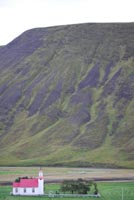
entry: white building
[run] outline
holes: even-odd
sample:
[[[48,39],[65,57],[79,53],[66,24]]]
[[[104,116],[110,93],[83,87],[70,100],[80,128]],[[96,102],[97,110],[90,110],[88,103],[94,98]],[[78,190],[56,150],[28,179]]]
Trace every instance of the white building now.
[[[12,194],[15,195],[23,195],[32,196],[43,195],[44,193],[44,180],[43,173],[40,169],[39,173],[38,178],[26,178],[28,179],[21,178],[19,182],[13,182],[13,190]]]

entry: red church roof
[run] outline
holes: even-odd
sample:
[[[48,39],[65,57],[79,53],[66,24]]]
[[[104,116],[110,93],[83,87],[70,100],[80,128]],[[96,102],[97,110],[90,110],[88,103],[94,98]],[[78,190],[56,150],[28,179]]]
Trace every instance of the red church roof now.
[[[13,182],[13,187],[20,187],[20,183],[16,182]]]
[[[32,178],[34,179],[20,179],[20,182],[15,182],[13,183],[13,187],[20,187],[24,188],[31,187],[29,188],[33,187],[31,188],[38,187],[38,179],[36,178]]]

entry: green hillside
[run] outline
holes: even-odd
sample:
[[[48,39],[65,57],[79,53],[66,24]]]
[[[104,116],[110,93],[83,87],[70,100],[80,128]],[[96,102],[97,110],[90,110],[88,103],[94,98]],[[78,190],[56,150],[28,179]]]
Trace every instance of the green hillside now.
[[[32,29],[25,32],[17,38],[7,45],[0,48],[0,165],[17,165],[84,166],[109,167],[125,167],[134,168],[134,23],[125,23],[97,24],[94,23],[90,24],[84,24]]]

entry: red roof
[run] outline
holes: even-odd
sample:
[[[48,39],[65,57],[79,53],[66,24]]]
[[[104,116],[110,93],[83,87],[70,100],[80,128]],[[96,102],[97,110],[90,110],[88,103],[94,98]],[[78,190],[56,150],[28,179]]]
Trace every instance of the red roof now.
[[[38,187],[38,179],[36,178],[32,178],[34,179],[20,179],[20,182],[15,182],[13,183],[13,187],[21,187],[25,188],[30,187]]]
[[[13,187],[19,187],[20,185],[20,183],[18,182],[13,182]]]

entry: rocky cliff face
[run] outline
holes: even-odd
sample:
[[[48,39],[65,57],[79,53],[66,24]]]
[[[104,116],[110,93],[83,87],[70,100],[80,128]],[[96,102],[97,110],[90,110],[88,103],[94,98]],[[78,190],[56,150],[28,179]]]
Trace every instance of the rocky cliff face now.
[[[134,74],[134,23],[116,23],[114,24],[84,24],[34,29],[27,31],[7,45],[0,48],[0,153],[1,166],[5,164],[26,165],[38,164],[51,165],[90,166],[134,167]]]

